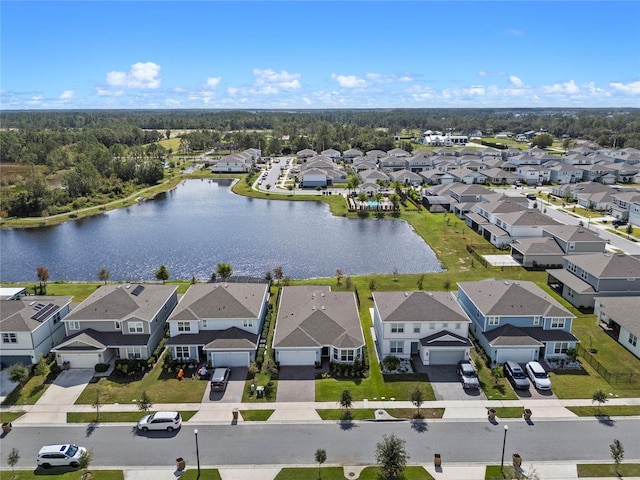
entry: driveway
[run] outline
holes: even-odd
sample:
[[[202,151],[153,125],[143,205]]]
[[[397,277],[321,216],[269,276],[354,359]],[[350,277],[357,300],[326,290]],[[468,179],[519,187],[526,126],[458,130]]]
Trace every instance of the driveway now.
[[[211,391],[211,385],[209,381],[203,398],[206,400],[222,403],[241,403],[247,375],[247,367],[232,367],[227,387],[224,392],[216,391]]]
[[[456,373],[456,365],[435,365],[433,366],[422,366],[420,371],[424,370],[427,374],[431,383],[435,396],[437,400],[486,400],[487,398],[482,390],[464,390]]]
[[[315,375],[316,369],[312,366],[284,366],[279,369],[278,384],[276,399],[277,402],[315,402]]]

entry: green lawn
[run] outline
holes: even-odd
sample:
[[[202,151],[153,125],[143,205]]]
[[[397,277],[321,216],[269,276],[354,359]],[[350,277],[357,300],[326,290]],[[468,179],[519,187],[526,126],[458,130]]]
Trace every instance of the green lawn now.
[[[404,471],[404,476],[405,480],[433,480],[433,476],[428,472],[421,466],[407,466]],[[375,466],[365,467],[359,476],[359,480],[377,480],[379,468]]]
[[[346,412],[342,409],[318,409],[317,412],[322,419],[323,420],[344,420]],[[351,416],[351,420],[373,420],[375,417],[375,413],[376,409],[351,409],[350,412]]]
[[[344,469],[341,467],[324,467],[320,469],[320,477],[319,474],[319,469],[311,467],[306,468],[302,467],[295,468],[282,468],[274,480],[317,480],[320,478],[323,480],[345,480]]]
[[[36,480],[43,476],[54,476],[60,480],[78,480],[83,471],[77,470],[64,471],[62,468],[45,470],[41,469],[33,470],[16,470],[14,477],[11,470],[0,470],[0,480]],[[92,480],[124,480],[124,475],[122,470],[88,470],[93,473]]]
[[[485,480],[512,479],[518,478],[515,471],[514,467],[509,464],[507,464],[507,460],[505,458],[504,475],[499,465],[487,465],[485,472]]]
[[[242,400],[243,403],[267,403],[275,401],[277,392],[278,380],[276,379],[271,380],[268,375],[260,374],[255,375],[256,386],[264,386],[265,388],[263,397],[258,397],[255,392],[251,394],[251,388],[252,380],[246,380]],[[269,388],[268,383],[272,384]]]
[[[518,398],[510,384],[506,378],[499,378],[497,384],[491,375],[491,370],[487,367],[475,348],[471,348],[471,357],[477,369],[480,386],[489,400],[514,400]]]
[[[523,418],[523,407],[495,407],[497,418]],[[532,412],[532,415],[536,412]]]
[[[248,421],[267,421],[273,413],[275,411],[271,409],[267,409],[265,410],[240,410],[240,414],[243,420]]]
[[[85,388],[75,404],[93,404],[98,394],[102,404],[110,403],[131,404],[137,402],[144,390],[153,403],[201,403],[207,385],[207,381],[187,379],[178,380],[175,372],[164,371],[162,367],[162,355],[154,368],[141,379],[132,381],[128,378],[113,375],[107,378],[102,378],[96,383],[91,383]]]
[[[32,405],[36,403],[56,377],[56,375],[50,374],[46,381],[42,376],[33,375],[22,388],[16,387],[5,399],[2,403],[2,405]]]
[[[640,416],[640,405],[630,405],[626,406],[608,405],[605,404],[601,407],[599,412],[597,405],[589,406],[567,407],[572,412],[581,417],[610,416],[610,417],[617,416]]]
[[[221,480],[221,477],[217,469],[206,469],[202,468],[200,478],[208,480]],[[197,469],[188,469],[178,478],[181,480],[196,480],[198,477],[198,473]]]
[[[132,423],[136,423],[145,415],[153,413],[153,410],[149,412],[100,412],[99,422],[106,423],[119,422]],[[96,412],[67,412],[67,423],[91,423],[96,421]],[[188,421],[198,411],[180,411],[183,421]]]
[[[0,412],[0,423],[8,423],[12,422],[23,415],[26,412]]]
[[[626,477],[640,477],[640,464],[636,464],[628,463],[630,464],[621,463],[618,468],[618,472],[616,472],[616,467],[612,464],[577,464],[578,477],[607,477],[611,478]]]
[[[395,418],[410,419],[414,419],[417,413],[417,408],[388,408],[385,409],[388,414]],[[425,420],[437,418],[442,418],[444,414],[445,408],[420,408],[420,416]]]

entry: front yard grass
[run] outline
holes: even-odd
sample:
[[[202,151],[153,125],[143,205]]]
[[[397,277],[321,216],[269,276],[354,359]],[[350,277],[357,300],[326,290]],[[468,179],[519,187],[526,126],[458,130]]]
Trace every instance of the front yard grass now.
[[[523,407],[495,407],[496,413],[497,418],[523,418]]]
[[[154,413],[154,410],[147,412],[100,412],[99,420],[96,420],[96,412],[67,412],[67,423],[92,423],[97,421],[97,423],[110,423],[115,422],[132,423],[136,423],[144,416],[148,414]],[[187,421],[198,412],[194,410],[192,411],[180,411],[183,421]]]
[[[611,478],[632,477],[640,477],[640,464],[634,463],[622,463],[617,467],[613,464],[578,464],[577,467],[578,478],[587,477],[607,477]]]
[[[568,407],[566,408],[581,417],[620,416],[640,416],[640,405],[603,405],[599,411],[597,406],[586,406]]]
[[[78,480],[83,471],[77,470],[63,471],[59,469],[52,469],[46,470],[42,469],[30,470],[15,470],[15,477],[11,469],[4,469],[0,471],[0,480],[11,480],[15,479],[26,480],[36,480],[43,476],[56,476],[57,479],[64,480]],[[122,470],[96,470],[88,469],[93,475],[91,480],[124,480],[124,475]]]
[[[18,418],[22,416],[26,412],[0,412],[0,423],[9,423],[14,421]]]
[[[21,389],[18,385],[6,398],[1,404],[6,406],[13,405],[32,405],[36,403],[44,393],[51,383],[55,380],[56,376],[55,374],[50,374],[46,380],[41,376],[35,375],[29,378],[26,384]]]
[[[317,414],[318,413],[322,420],[345,420],[346,410],[342,409],[317,409]],[[350,420],[373,420],[375,417],[375,413],[376,409],[349,409],[350,416]]]
[[[364,399],[373,400],[389,400],[393,398],[404,401],[411,399],[412,392],[418,387],[423,391],[424,401],[436,400],[426,374],[410,374],[388,375],[383,376],[376,364],[376,371],[372,371],[369,377],[363,379],[341,378],[329,378],[316,380],[316,401],[320,402],[327,401],[334,401],[338,403],[343,390],[349,390],[354,401],[359,401]]]
[[[417,408],[386,408],[385,411],[390,415],[395,418],[404,419],[415,419],[418,412]],[[429,419],[442,418],[444,414],[445,408],[420,408],[420,418],[425,420]]]
[[[207,381],[188,379],[178,380],[176,373],[163,370],[163,356],[169,354],[167,350],[160,357],[152,370],[146,373],[141,380],[132,380],[126,377],[121,377],[115,374],[109,377],[102,378],[96,383],[90,383],[78,398],[75,404],[94,404],[97,397],[103,405],[109,403],[130,404],[137,402],[144,390],[153,403],[201,403],[207,385]]]
[[[255,375],[255,385],[265,387],[264,394],[262,397],[258,397],[256,392],[251,393],[251,388],[252,380],[247,379],[245,382],[245,387],[243,392],[242,401],[244,403],[263,403],[274,402],[276,399],[278,380],[276,379],[271,379],[269,375],[259,373]]]
[[[218,470],[216,469],[208,469],[202,468],[200,477],[204,479],[205,478],[208,480],[222,480]],[[197,469],[187,469],[183,474],[179,476],[180,480],[196,480],[198,477],[198,473]]]
[[[270,418],[274,411],[273,409],[266,409],[264,410],[240,410],[239,412],[241,416],[244,421],[266,421]]]
[[[496,383],[491,375],[491,371],[485,364],[483,359],[477,352],[475,348],[471,348],[471,357],[476,367],[481,388],[489,400],[513,400],[518,398],[510,384],[506,378],[499,378]]]
[[[434,477],[421,466],[407,466],[404,471],[404,476],[405,480],[433,480]],[[359,480],[377,480],[379,472],[379,467],[375,466],[370,466],[363,469],[359,477],[358,476]]]
[[[324,467],[319,470],[317,467],[288,467],[286,468],[282,468],[275,478],[275,480],[318,480],[319,476],[323,480],[345,480],[344,470],[343,467]]]

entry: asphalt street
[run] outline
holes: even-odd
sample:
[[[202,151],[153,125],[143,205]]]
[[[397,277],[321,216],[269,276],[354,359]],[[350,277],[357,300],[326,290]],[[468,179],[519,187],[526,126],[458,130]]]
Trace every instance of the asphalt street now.
[[[375,464],[374,448],[385,434],[394,434],[405,440],[411,463],[423,463],[432,461],[434,453],[440,453],[444,461],[500,463],[505,430],[503,425],[508,425],[505,454],[510,459],[512,453],[518,453],[527,461],[610,461],[609,445],[618,438],[625,446],[625,462],[640,459],[640,418],[628,417],[602,422],[593,419],[538,421],[530,425],[521,419],[493,424],[486,421],[466,422],[432,421],[419,428],[408,422],[356,422],[346,426],[339,423],[240,425],[185,424],[179,432],[172,434],[164,432],[137,433],[134,426],[101,425],[95,428],[85,425],[47,426],[24,426],[15,429],[0,441],[3,453],[14,447],[19,450],[22,468],[34,467],[37,453],[41,445],[70,442],[91,448],[95,454],[91,465],[98,467],[174,466],[176,457],[183,457],[189,466],[196,463],[194,427],[198,429],[200,459],[203,466],[250,465],[309,465],[314,463],[314,452],[319,448],[325,448],[329,462],[348,465]],[[6,455],[2,455],[2,467],[7,468]]]

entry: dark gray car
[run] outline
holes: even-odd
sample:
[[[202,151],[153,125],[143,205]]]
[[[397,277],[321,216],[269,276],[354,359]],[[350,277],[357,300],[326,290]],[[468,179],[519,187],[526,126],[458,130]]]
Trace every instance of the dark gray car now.
[[[467,359],[462,361],[458,362],[457,371],[463,387],[465,389],[479,389],[480,387],[479,382],[476,371],[471,363]]]
[[[507,361],[504,365],[504,374],[507,378],[512,384],[514,388],[524,390],[530,390],[530,383],[525,372],[522,368],[517,362],[511,361]]]

